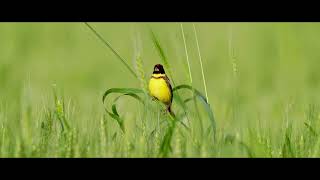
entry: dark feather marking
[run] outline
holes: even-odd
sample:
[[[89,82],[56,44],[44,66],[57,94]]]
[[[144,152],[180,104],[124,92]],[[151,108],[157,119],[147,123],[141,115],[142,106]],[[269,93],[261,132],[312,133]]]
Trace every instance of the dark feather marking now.
[[[170,105],[171,105],[173,97],[172,99],[172,95],[173,96],[172,92],[172,88],[170,80],[167,76],[164,76],[164,79],[167,84],[168,88],[169,87],[171,95],[171,101]]]

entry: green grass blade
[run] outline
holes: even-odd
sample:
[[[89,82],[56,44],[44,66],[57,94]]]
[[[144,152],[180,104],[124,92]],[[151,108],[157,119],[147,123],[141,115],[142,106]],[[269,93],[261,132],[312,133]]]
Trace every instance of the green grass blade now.
[[[190,65],[188,52],[186,43],[184,29],[182,24],[181,22],[180,26],[183,39],[184,47],[185,50],[187,63],[188,67],[189,75],[190,84],[191,86],[193,81],[192,78],[191,67]]]
[[[166,55],[165,54],[163,49],[158,39],[155,34],[149,26],[149,30],[152,41],[156,48],[158,53],[159,54],[162,61],[165,66],[168,70],[169,73],[168,73],[171,78],[172,83],[173,87],[175,86],[175,82],[173,78],[171,69]],[[178,92],[175,94],[174,94],[173,98],[176,99],[179,104],[179,105],[183,107],[184,114],[187,114],[186,107],[183,101],[179,101],[181,100],[181,98]],[[188,117],[187,116],[188,121],[190,121]]]
[[[143,104],[145,104],[144,100],[139,96],[136,94],[143,93],[144,93],[144,91],[140,89],[130,88],[114,88],[107,90],[104,94],[102,99],[103,103],[104,103],[107,96],[113,93],[118,93],[122,94],[114,99],[112,104],[111,111],[109,111],[106,107],[105,110],[112,118],[116,120],[120,127],[123,132],[125,132],[124,123],[124,121],[120,116],[117,110],[116,105],[117,101],[122,97],[125,96],[129,96],[137,100]]]
[[[85,21],[85,25],[94,33],[96,37],[98,37],[99,40],[104,43],[104,45],[108,47],[116,56],[129,71],[134,77],[138,79],[138,77],[131,67],[127,64],[125,59],[122,57],[120,55],[111,45],[111,44],[102,37],[93,27],[86,22]]]
[[[151,33],[152,40],[154,44],[157,49],[157,51],[159,54],[161,58],[161,59],[165,65],[168,65],[169,64],[166,56],[163,49],[160,44],[160,43],[155,34],[152,30],[153,29],[150,29],[150,33]]]
[[[292,144],[293,146],[291,137],[292,135],[292,124],[288,124],[287,128],[286,126],[284,141],[282,148],[282,155],[284,158],[293,157],[294,157],[294,154]]]
[[[114,93],[130,94],[135,94],[144,93],[144,91],[140,89],[134,88],[110,88],[112,89],[108,89],[103,95],[103,96],[102,100],[104,104],[105,99],[109,94]]]
[[[162,61],[167,70],[173,84],[173,86],[175,86],[175,82],[173,78],[171,68],[168,61],[167,56],[166,56],[162,47],[160,44],[160,43],[158,39],[155,34],[149,26],[149,30],[151,37],[152,41],[154,44],[158,53],[159,54]]]
[[[203,82],[206,96],[207,101],[209,101],[208,99],[208,95],[207,90],[205,77],[203,67],[202,58],[201,54],[198,40],[197,31],[195,26],[193,23],[193,28],[195,36],[196,42],[198,53],[200,64],[202,75]]]
[[[161,143],[159,152],[159,156],[164,157],[168,157],[169,153],[172,152],[171,142],[172,140],[173,135],[175,128],[176,123],[176,119],[172,121],[169,126]]]
[[[174,88],[173,87],[173,92],[183,89],[188,89],[194,92],[196,97],[201,101],[204,106],[209,118],[211,122],[214,133],[214,137],[216,133],[216,125],[213,112],[211,107],[206,98],[197,90],[191,86],[189,85],[180,85]],[[188,102],[190,102],[189,98],[188,100],[187,98]]]
[[[182,84],[184,85],[180,85],[173,88],[173,92],[177,91],[181,89],[188,89],[195,92],[197,94],[202,98],[203,98],[206,103],[208,103],[207,99],[200,93],[202,92],[200,92],[196,89],[189,85],[188,85]]]

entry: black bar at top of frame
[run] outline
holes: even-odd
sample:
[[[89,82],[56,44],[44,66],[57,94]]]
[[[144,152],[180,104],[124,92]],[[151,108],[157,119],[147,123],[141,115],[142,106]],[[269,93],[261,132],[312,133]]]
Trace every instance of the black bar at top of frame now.
[[[5,22],[320,22],[320,14],[317,5],[307,4],[302,4],[305,2],[301,2],[294,4],[293,2],[280,4],[280,1],[276,2],[268,1],[258,1],[246,3],[243,1],[234,2],[230,1],[213,1],[210,3],[205,3],[198,1],[169,2],[161,1],[150,1],[146,2],[130,1],[126,2],[117,0],[119,1],[105,1],[98,4],[93,2],[82,4],[79,2],[75,4],[40,4],[43,6],[35,6],[27,4],[16,4],[19,6],[7,6],[3,5],[0,12],[0,21]]]

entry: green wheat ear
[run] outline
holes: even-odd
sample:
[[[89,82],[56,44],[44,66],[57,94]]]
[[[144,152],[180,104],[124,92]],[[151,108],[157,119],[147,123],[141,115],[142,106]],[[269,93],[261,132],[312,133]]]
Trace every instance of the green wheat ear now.
[[[60,123],[62,130],[63,133],[65,129],[66,130],[68,131],[70,130],[70,126],[67,121],[65,114],[65,112],[64,99],[58,96],[58,92],[57,91],[55,83],[53,86],[52,84],[53,92],[55,107],[55,114],[57,117]]]
[[[141,37],[137,27],[135,25],[134,27],[134,59],[135,67],[138,77],[138,78],[140,82],[140,87],[146,92],[148,91],[147,87],[147,83],[144,69],[144,65],[142,57],[142,46]]]
[[[135,60],[136,64],[136,69],[138,73],[138,76],[140,83],[141,88],[146,92],[148,92],[148,88],[144,69],[142,57],[139,55],[135,58],[136,62]]]
[[[233,27],[231,23],[229,26],[229,30],[228,34],[229,32],[228,43],[228,55],[232,65],[232,71],[235,78],[236,78],[238,69],[237,68],[237,61],[235,49],[234,44],[234,36]]]

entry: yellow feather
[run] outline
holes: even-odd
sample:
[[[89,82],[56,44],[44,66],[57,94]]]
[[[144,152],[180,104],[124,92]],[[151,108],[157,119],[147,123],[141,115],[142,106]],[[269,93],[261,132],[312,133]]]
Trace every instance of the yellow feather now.
[[[161,77],[165,77],[165,74],[152,74],[152,77],[158,78]]]
[[[159,78],[159,77],[163,77],[166,75],[162,74],[153,74],[149,82],[149,89],[150,95],[155,97],[160,101],[166,104],[169,104],[171,101],[172,96],[171,93],[170,89],[167,84],[165,80],[163,78]]]

